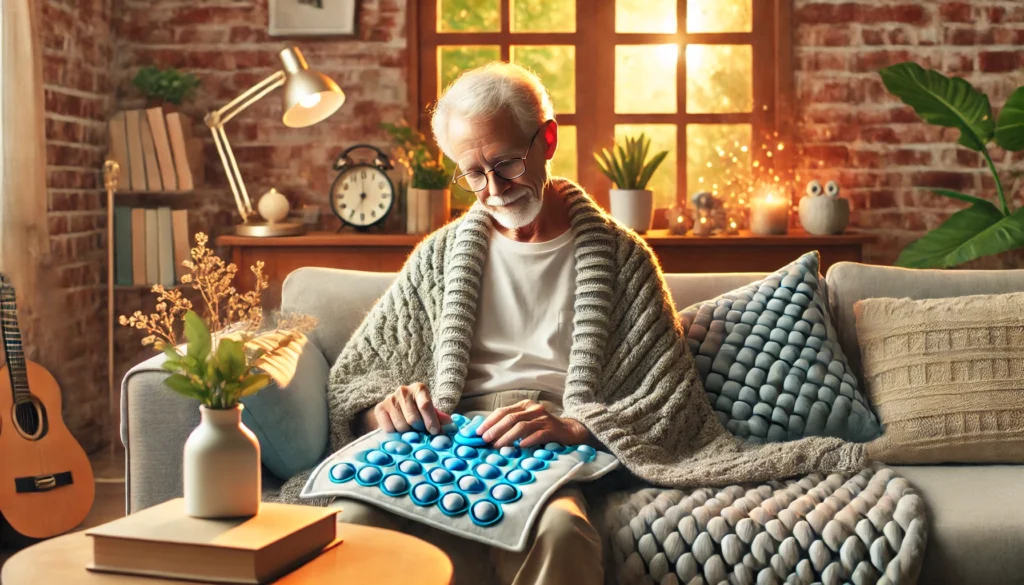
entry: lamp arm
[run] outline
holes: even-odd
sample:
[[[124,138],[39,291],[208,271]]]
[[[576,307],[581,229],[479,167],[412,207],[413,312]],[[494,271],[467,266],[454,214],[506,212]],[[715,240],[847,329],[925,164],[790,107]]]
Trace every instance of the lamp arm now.
[[[217,110],[209,113],[206,118],[207,125],[211,127],[216,124],[224,124],[232,118],[243,111],[271,91],[284,84],[286,77],[284,71],[279,70],[253,86]]]

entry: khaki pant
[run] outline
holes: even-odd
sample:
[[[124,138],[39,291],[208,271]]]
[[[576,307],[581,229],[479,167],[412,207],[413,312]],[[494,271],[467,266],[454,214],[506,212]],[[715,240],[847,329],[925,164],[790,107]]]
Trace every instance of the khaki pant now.
[[[533,528],[533,537],[526,552],[514,553],[487,546],[390,513],[360,501],[338,498],[331,506],[340,507],[339,521],[391,529],[418,537],[441,548],[452,559],[456,582],[460,585],[510,584],[515,585],[559,585],[563,584],[596,585],[603,583],[603,568],[600,536],[588,520],[586,502],[577,487],[564,487],[551,496]],[[509,391],[463,399],[456,410],[468,416],[485,413],[500,407],[526,399],[540,402],[552,413],[561,414],[560,396],[533,391]]]

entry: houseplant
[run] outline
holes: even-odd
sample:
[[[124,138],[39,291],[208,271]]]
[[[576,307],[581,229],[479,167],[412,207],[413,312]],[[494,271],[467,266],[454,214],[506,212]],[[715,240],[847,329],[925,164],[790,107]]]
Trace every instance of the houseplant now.
[[[174,68],[160,69],[154,66],[147,66],[140,69],[133,79],[133,84],[147,100],[149,106],[154,107],[160,105],[167,107],[167,105],[180,106],[184,101],[192,98],[201,83],[200,79],[195,75],[190,73],[184,73]]]
[[[241,421],[241,398],[254,394],[274,380],[283,385],[289,381],[306,340],[304,333],[312,328],[314,321],[305,315],[276,316],[272,327],[260,304],[260,293],[269,286],[260,261],[251,269],[256,278],[253,291],[240,293],[231,285],[238,268],[233,264],[227,265],[206,246],[208,237],[199,232],[189,260],[183,262],[190,272],[182,276],[182,283],[198,291],[205,309],[205,317],[199,316],[181,290],[155,285],[152,290],[157,296],[155,312],[147,315],[138,310],[130,317],[120,316],[119,324],[146,331],[143,345],[150,345],[167,356],[161,367],[171,373],[164,383],[172,390],[200,403],[201,422],[186,441],[183,462],[183,481],[186,514],[206,518],[249,516],[258,513],[261,489],[259,445],[255,436]],[[185,344],[179,346],[178,327],[183,329]]]
[[[410,176],[409,187],[407,194],[407,233],[419,233],[433,231],[441,227],[451,218],[451,207],[450,174],[444,165],[444,157],[432,143],[428,141],[424,135],[410,127],[406,120],[395,123],[382,123],[381,126],[395,142],[393,153],[397,161],[407,168]]]
[[[668,151],[662,151],[648,159],[650,140],[644,133],[637,137],[626,137],[623,145],[616,142],[611,153],[604,147],[600,153],[594,153],[594,157],[603,173],[618,187],[609,191],[612,216],[625,225],[638,233],[644,233],[650,229],[653,218],[653,193],[646,188],[651,177],[668,154]]]
[[[942,188],[929,188],[933,193],[971,204],[967,208],[955,213],[941,225],[903,249],[896,262],[898,266],[920,268],[954,267],[975,259],[1008,251],[1024,246],[1024,207],[1010,209],[1003,185],[987,146],[992,141],[1006,151],[1024,151],[1024,87],[1018,88],[1005,103],[996,122],[993,116],[989,98],[961,78],[948,78],[933,70],[927,70],[914,63],[906,62],[880,70],[882,80],[888,90],[914,109],[924,121],[941,126],[956,128],[960,131],[959,144],[981,154],[994,180],[998,207],[987,199]]]

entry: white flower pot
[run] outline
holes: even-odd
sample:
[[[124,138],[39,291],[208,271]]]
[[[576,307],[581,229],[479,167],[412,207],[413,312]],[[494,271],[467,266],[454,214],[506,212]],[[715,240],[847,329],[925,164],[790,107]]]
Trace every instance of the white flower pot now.
[[[611,215],[622,224],[640,234],[646,233],[651,227],[654,215],[653,194],[651,190],[612,189],[609,191],[611,208]]]
[[[185,442],[183,462],[183,479],[185,510],[188,515],[199,518],[219,518],[252,516],[258,514],[261,497],[261,466],[260,448],[257,438],[240,420],[243,407],[240,403],[233,409],[210,409],[200,405],[201,421]]]

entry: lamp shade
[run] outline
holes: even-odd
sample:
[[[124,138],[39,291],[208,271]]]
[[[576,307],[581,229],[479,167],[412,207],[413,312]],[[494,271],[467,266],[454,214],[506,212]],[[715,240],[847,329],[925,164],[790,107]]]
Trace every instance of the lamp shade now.
[[[295,128],[313,125],[325,119],[339,109],[345,100],[345,95],[338,85],[326,75],[310,70],[306,61],[297,47],[291,47],[281,51],[279,55],[286,77],[283,90],[283,122],[286,126]]]

